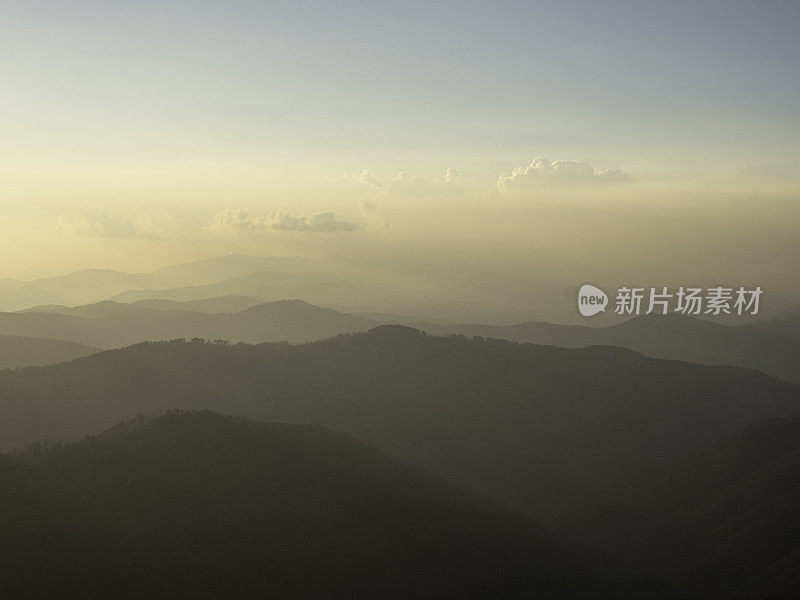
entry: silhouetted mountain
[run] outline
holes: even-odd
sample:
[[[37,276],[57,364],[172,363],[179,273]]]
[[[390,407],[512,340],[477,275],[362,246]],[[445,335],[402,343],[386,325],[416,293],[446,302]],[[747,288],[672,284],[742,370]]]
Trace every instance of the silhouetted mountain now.
[[[511,326],[418,324],[416,326],[431,333],[450,333],[497,338],[529,343],[554,345],[562,347],[581,347],[593,345],[611,345],[633,349],[652,357],[690,361],[705,364],[723,364],[758,369],[768,374],[796,382],[800,380],[800,341],[790,338],[790,328],[783,329],[781,324],[768,321],[760,325],[732,327],[679,315],[651,315],[638,317],[610,327],[565,326],[546,323],[527,323]]]
[[[0,336],[0,369],[47,365],[68,361],[97,352],[99,349],[69,341],[54,339],[21,337],[17,336]]]
[[[180,338],[192,338],[223,339],[235,342],[292,341],[296,342],[327,338],[341,333],[363,331],[375,324],[365,319],[310,305],[298,300],[257,305],[238,313],[211,314],[184,310],[168,310],[111,302],[105,302],[75,307],[41,307],[39,312],[0,313],[0,335],[27,335],[72,340],[80,343],[107,348],[119,347],[147,340],[166,340]]]
[[[584,536],[661,575],[697,589],[704,597],[747,598],[800,598],[800,417],[759,421],[724,439],[708,450],[672,463],[648,469],[606,492],[593,511],[585,515],[588,524]]]
[[[268,344],[256,346],[176,342],[143,344],[117,351],[105,352],[61,365],[0,373],[0,441],[9,449],[48,435],[60,437],[97,431],[131,414],[173,407],[214,409],[269,420],[319,423],[355,436],[398,457],[537,517],[566,509],[571,499],[625,477],[657,460],[665,460],[691,452],[759,417],[788,415],[800,407],[800,387],[753,371],[647,358],[633,351],[607,347],[566,349],[490,341],[430,337],[412,329],[387,326],[366,333],[302,345]]]
[[[599,598],[642,597],[628,589],[611,586],[526,520],[403,465],[357,441],[321,427],[261,423],[209,413],[172,413],[153,420],[135,419],[82,442],[46,448],[40,445],[11,456],[0,456],[0,553],[0,587],[9,598]]]

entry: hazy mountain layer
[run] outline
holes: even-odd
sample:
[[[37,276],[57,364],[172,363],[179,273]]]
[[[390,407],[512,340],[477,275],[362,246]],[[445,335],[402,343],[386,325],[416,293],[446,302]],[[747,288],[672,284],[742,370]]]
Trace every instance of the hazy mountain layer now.
[[[592,345],[610,345],[631,348],[652,357],[692,361],[704,364],[723,364],[758,369],[768,374],[800,383],[800,341],[791,337],[798,324],[791,320],[766,321],[758,325],[732,327],[677,315],[652,315],[639,317],[611,327],[566,326],[547,323],[524,323],[511,326],[415,324],[420,328],[432,333],[454,333],[497,338],[529,343],[554,345],[562,347],[582,347]]]
[[[0,311],[14,311],[24,309],[33,306],[43,304],[64,303],[65,299],[57,295],[53,294],[33,285],[21,285],[20,287],[8,290],[0,290]]]
[[[120,347],[147,340],[167,340],[181,338],[225,339],[235,342],[293,341],[298,342],[327,338],[342,333],[363,331],[376,324],[363,318],[313,306],[301,301],[285,301],[258,305],[237,313],[217,314],[184,310],[168,310],[108,302],[70,308],[62,307],[40,307],[41,312],[0,313],[0,335],[19,335],[58,338],[106,348]]]
[[[519,345],[508,342],[429,337],[409,328],[381,327],[369,333],[302,345],[231,346],[203,343],[151,343],[94,355],[65,364],[0,374],[0,438],[7,449],[47,436],[81,435],[106,427],[132,413],[175,407],[208,408],[270,420],[319,423],[354,435],[397,456],[535,515],[566,509],[569,499],[619,480],[657,460],[667,460],[695,450],[759,417],[787,415],[800,409],[800,388],[754,371],[651,359],[626,349],[604,347],[573,349]]]
[[[21,337],[17,336],[0,336],[0,369],[47,365],[67,361],[94,353],[100,349],[69,341],[54,339]]]

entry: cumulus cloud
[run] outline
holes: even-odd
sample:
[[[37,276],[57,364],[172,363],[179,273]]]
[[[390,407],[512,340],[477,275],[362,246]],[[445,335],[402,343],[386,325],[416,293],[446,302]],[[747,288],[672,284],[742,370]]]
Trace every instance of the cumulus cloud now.
[[[594,168],[588,162],[572,161],[549,161],[546,157],[538,156],[528,165],[516,168],[510,173],[501,174],[497,183],[497,189],[502,193],[521,192],[547,186],[557,185],[564,186],[581,186],[623,183],[631,181],[630,175],[619,170],[608,169],[602,170]]]
[[[380,191],[381,195],[385,197],[411,197],[440,196],[444,195],[453,196],[463,193],[463,188],[460,183],[460,173],[454,169],[448,168],[443,177],[435,178],[412,175],[406,172],[401,172],[392,179],[382,180],[374,176],[367,170],[362,171],[355,179],[362,183],[367,184]]]
[[[250,232],[279,231],[289,231],[318,232],[327,233],[352,231],[362,228],[360,224],[336,219],[335,213],[331,211],[323,211],[307,216],[294,216],[283,210],[275,211],[265,216],[258,216],[253,214],[246,208],[230,208],[220,211],[204,229],[215,234],[230,234]]]
[[[366,229],[375,230],[385,229],[389,227],[388,222],[379,214],[377,206],[373,201],[367,199],[359,202],[358,207],[360,215]]]
[[[79,237],[96,238],[118,239],[133,238],[160,238],[173,237],[175,228],[180,224],[178,220],[161,211],[157,211],[151,208],[140,209],[134,217],[129,218],[112,211],[85,207],[60,216],[55,229],[60,233]]]

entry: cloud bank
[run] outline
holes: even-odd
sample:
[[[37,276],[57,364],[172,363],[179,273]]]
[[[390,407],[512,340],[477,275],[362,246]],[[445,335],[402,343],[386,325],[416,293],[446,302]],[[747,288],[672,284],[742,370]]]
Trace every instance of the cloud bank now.
[[[384,180],[375,177],[367,170],[363,170],[355,179],[359,182],[367,184],[380,191],[382,196],[398,198],[406,197],[445,196],[453,196],[461,194],[464,190],[460,183],[460,173],[454,169],[448,168],[443,177],[437,178],[412,175],[406,172],[401,172],[392,179]]]
[[[247,208],[228,208],[219,212],[204,228],[208,232],[218,234],[230,234],[252,232],[281,231],[300,232],[313,232],[326,233],[355,231],[362,228],[361,224],[336,219],[335,213],[331,211],[323,211],[307,216],[294,216],[283,210],[277,210],[266,216],[253,215]]]
[[[119,239],[142,238],[166,238],[175,236],[175,228],[180,225],[178,220],[160,211],[148,208],[140,210],[135,217],[129,218],[112,211],[85,207],[60,216],[55,229],[60,233],[79,237],[92,238]]]
[[[630,175],[620,170],[608,169],[602,170],[596,169],[587,162],[575,161],[549,161],[546,157],[538,156],[529,165],[516,168],[510,173],[501,174],[497,183],[497,189],[502,193],[512,193],[529,191],[548,186],[566,186],[571,187],[625,183],[631,180]]]

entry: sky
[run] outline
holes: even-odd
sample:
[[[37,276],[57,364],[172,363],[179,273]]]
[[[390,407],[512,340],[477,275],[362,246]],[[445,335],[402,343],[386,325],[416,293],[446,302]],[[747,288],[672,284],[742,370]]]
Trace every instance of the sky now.
[[[0,0],[0,239],[0,276],[24,277],[94,266],[139,271],[236,250],[259,255],[348,255],[447,261],[579,278],[591,268],[615,278],[764,279],[785,292],[796,293],[800,188],[800,5],[796,2],[419,2],[75,1]]]

